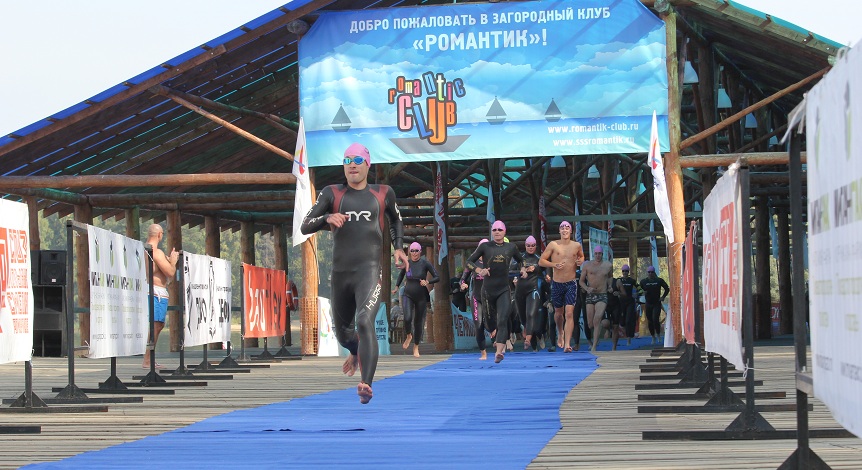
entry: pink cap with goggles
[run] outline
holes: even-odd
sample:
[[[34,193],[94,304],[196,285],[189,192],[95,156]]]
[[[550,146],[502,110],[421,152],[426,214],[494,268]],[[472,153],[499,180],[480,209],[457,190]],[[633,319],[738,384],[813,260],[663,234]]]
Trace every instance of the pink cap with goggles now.
[[[536,244],[536,240],[532,235],[528,236],[524,243],[530,245],[534,245]]]
[[[412,242],[409,247],[409,251],[421,251],[421,245],[417,242]]]
[[[370,166],[370,154],[368,149],[364,145],[357,143],[353,143],[344,151],[345,165],[350,163],[353,161],[348,161],[348,159],[352,159],[358,157],[365,161],[366,164]],[[357,163],[354,160],[353,163]]]
[[[505,225],[502,221],[498,220],[492,224],[491,231],[500,230],[504,231],[506,230],[506,226]]]

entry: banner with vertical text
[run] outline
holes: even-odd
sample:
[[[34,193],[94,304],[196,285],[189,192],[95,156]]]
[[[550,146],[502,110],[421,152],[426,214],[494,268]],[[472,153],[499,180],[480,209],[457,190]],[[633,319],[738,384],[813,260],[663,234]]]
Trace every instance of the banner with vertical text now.
[[[0,198],[0,275],[0,364],[21,361],[28,361],[32,358],[33,338],[34,304],[31,280],[31,255],[29,243],[29,218],[28,205]]]

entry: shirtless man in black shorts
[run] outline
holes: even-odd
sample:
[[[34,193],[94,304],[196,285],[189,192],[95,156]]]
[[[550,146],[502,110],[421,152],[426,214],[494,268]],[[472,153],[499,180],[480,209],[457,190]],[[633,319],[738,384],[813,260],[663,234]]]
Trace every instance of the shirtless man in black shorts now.
[[[571,341],[577,320],[575,318],[574,313],[578,304],[578,286],[575,280],[577,269],[584,261],[584,256],[581,244],[571,239],[572,227],[569,222],[563,221],[559,228],[561,236],[560,240],[550,242],[540,257],[539,266],[547,268],[553,268],[553,274],[551,288],[551,297],[554,308],[554,318],[557,330],[557,346],[567,353],[572,352]],[[579,333],[576,338],[575,350],[579,349]]]
[[[603,260],[603,248],[598,244],[593,250],[594,256],[592,260],[582,264],[581,271],[580,285],[586,292],[586,301],[587,319],[592,330],[592,343],[591,352],[595,352],[599,341],[602,335],[602,324],[608,299],[608,287],[613,268],[611,263]]]
[[[357,391],[361,403],[367,404],[373,396],[371,385],[376,368],[379,354],[374,322],[381,299],[381,272],[380,261],[383,248],[384,216],[389,219],[396,267],[405,266],[408,260],[403,250],[403,225],[393,189],[385,185],[368,184],[367,178],[370,167],[370,152],[362,144],[354,143],[344,152],[344,171],[347,183],[327,186],[321,192],[317,201],[304,219],[301,229],[303,234],[310,234],[322,229],[330,229],[333,233],[333,258],[331,280],[333,296],[331,307],[335,334],[341,346],[351,352],[343,366],[343,372],[350,377],[360,368],[361,378]]]

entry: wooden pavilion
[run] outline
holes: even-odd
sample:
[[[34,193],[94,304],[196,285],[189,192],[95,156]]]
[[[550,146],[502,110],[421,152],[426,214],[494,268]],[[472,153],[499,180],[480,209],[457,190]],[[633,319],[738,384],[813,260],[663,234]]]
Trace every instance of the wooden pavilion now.
[[[0,196],[28,203],[33,221],[42,214],[74,215],[75,220],[90,224],[95,217],[126,219],[129,235],[139,237],[141,216],[167,222],[168,247],[182,248],[181,226],[206,227],[207,254],[218,256],[220,230],[241,230],[244,259],[253,263],[253,237],[256,232],[271,232],[276,240],[277,268],[284,267],[292,217],[294,180],[291,163],[299,116],[297,42],[322,11],[447,4],[443,1],[296,0],[80,103],[0,138]],[[696,217],[717,176],[717,169],[744,157],[752,168],[752,199],[756,266],[768,265],[770,210],[777,214],[783,332],[791,329],[787,154],[778,142],[787,128],[788,114],[826,71],[841,45],[771,16],[722,0],[641,0],[667,24],[670,148],[665,160],[676,242],[669,247],[668,267],[673,299],[678,297],[681,256],[678,249],[685,237],[686,218]],[[563,156],[561,165],[547,165],[553,156],[496,160],[447,162],[441,165],[450,202],[446,215],[451,251],[466,250],[487,232],[485,187],[493,187],[495,213],[506,220],[515,242],[538,232],[537,198],[543,193],[547,206],[547,219],[552,227],[566,219],[607,230],[609,220],[615,223],[611,243],[617,258],[628,257],[634,267],[639,256],[649,253],[649,237],[663,232],[648,230],[653,214],[651,176],[644,154]],[[427,163],[375,164],[369,178],[394,186],[405,219],[407,240],[433,245],[433,168]],[[439,350],[451,348],[447,291],[438,288],[433,333]],[[769,277],[757,277],[759,336],[769,335]],[[343,181],[342,168],[315,168],[312,181],[316,188]],[[303,298],[316,299],[316,270],[307,269]],[[87,303],[86,265],[77,268],[80,303]],[[40,249],[38,226],[33,222],[31,249]],[[452,256],[440,269],[444,279],[455,269]],[[311,264],[311,247],[306,245],[302,254]],[[81,332],[89,331],[86,316],[81,317]],[[79,241],[76,251],[85,253],[87,243]],[[582,215],[573,218],[575,202]]]

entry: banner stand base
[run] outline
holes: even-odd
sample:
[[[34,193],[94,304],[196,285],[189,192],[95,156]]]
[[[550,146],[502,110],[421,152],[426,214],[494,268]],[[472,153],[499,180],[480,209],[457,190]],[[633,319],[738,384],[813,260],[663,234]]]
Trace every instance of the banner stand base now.
[[[809,449],[807,450],[808,457],[804,462],[799,448],[797,448],[778,468],[778,470],[804,469],[819,470],[831,470],[831,467],[822,460],[813,450]]]
[[[41,434],[41,426],[0,426],[0,434]]]

